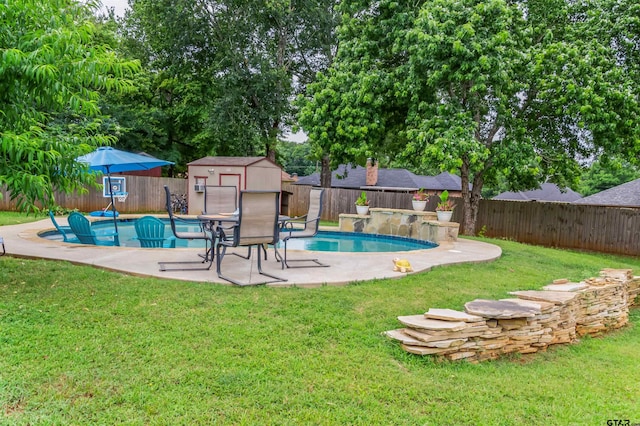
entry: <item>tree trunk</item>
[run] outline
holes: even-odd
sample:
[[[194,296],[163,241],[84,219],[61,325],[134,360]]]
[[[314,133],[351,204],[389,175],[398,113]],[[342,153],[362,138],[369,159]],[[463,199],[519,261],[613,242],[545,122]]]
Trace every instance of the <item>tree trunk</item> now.
[[[479,173],[474,176],[472,188],[470,190],[470,169],[468,159],[465,158],[460,170],[461,174],[462,195],[464,207],[464,211],[461,235],[467,235],[471,236],[476,235],[476,229],[477,217],[479,209],[479,204],[481,197],[481,192],[483,184],[483,174]]]
[[[320,184],[321,187],[326,188],[331,188],[331,175],[330,162],[330,158],[329,154],[324,154],[321,161]]]

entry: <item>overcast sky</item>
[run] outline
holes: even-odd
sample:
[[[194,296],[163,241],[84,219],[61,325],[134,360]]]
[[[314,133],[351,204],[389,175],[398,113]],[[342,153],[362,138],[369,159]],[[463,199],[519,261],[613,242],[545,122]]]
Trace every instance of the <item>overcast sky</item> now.
[[[103,6],[111,8],[112,6],[115,10],[115,12],[117,16],[123,16],[125,10],[128,6],[128,4],[127,0],[102,0],[102,2]]]

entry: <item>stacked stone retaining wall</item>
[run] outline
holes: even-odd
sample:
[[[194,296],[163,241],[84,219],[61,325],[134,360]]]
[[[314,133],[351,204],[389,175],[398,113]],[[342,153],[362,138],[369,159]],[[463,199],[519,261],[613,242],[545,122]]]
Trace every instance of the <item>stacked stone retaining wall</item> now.
[[[419,211],[396,209],[371,208],[368,215],[344,214],[339,214],[339,227],[340,231],[372,234],[391,235],[411,238],[438,243],[445,242],[453,242],[457,241],[459,230],[459,223],[438,221],[436,212],[428,211]]]
[[[513,353],[527,354],[545,350],[549,345],[574,343],[583,335],[596,335],[625,326],[628,322],[629,307],[637,303],[640,292],[640,277],[634,277],[630,270],[605,269],[597,277],[574,283],[564,280],[557,280],[538,291],[516,291],[509,294],[515,297],[498,300],[479,299],[466,303],[464,312],[447,309],[429,309],[425,314],[397,317],[404,327],[384,332],[388,337],[401,343],[405,351],[420,355],[432,355],[451,360],[465,359],[473,362],[495,359],[503,355]]]

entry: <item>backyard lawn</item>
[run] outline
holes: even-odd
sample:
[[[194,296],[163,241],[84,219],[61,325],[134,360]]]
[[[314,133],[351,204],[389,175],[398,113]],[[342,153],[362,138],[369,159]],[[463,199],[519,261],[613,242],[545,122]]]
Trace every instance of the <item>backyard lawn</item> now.
[[[506,241],[485,240],[502,246],[503,256],[493,263],[450,266],[396,280],[378,280],[340,287],[302,288],[247,288],[136,277],[60,262],[0,257],[0,425],[206,425],[210,424],[337,425],[347,424],[450,425],[606,425],[609,419],[623,419],[640,424],[640,310],[632,309],[630,326],[600,338],[584,338],[579,344],[555,347],[542,354],[509,357],[485,363],[445,362],[409,354],[381,333],[400,326],[396,316],[418,314],[435,307],[461,310],[465,302],[478,298],[504,298],[512,290],[537,289],[557,278],[577,280],[596,276],[601,268],[631,268],[640,276],[640,259],[534,247]]]

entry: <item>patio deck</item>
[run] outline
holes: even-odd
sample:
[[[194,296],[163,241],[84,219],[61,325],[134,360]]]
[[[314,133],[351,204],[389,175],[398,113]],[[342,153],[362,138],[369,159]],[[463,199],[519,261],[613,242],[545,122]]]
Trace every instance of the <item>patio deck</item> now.
[[[342,253],[289,250],[289,257],[294,258],[314,257],[331,266],[327,268],[315,268],[283,269],[274,259],[273,251],[269,250],[269,259],[262,262],[264,271],[287,279],[287,282],[267,284],[271,286],[288,286],[311,287],[326,285],[343,285],[352,282],[386,278],[400,278],[408,274],[393,271],[392,259],[398,257],[409,260],[415,272],[425,271],[437,266],[461,263],[493,261],[501,256],[501,249],[496,245],[459,238],[456,242],[444,243],[433,249],[396,253]],[[158,265],[159,261],[194,261],[202,250],[187,248],[169,249],[118,247],[106,247],[67,243],[49,240],[39,237],[38,232],[54,229],[49,218],[25,224],[0,227],[0,235],[4,237],[7,254],[16,257],[61,260],[139,276],[164,278],[187,281],[206,282],[231,285],[217,276],[214,264],[211,270],[197,271],[160,271]],[[263,277],[258,274],[254,251],[251,262],[236,256],[224,256],[223,272],[242,281],[262,282]],[[60,224],[67,224],[63,218]],[[246,253],[246,248],[239,251]]]

